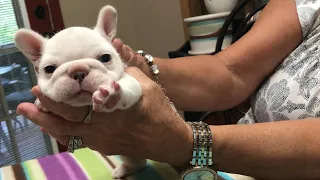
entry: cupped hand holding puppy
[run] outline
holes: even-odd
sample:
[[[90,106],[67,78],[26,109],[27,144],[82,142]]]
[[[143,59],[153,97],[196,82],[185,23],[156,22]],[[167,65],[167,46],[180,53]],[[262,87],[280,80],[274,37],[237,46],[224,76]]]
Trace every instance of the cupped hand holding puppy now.
[[[34,87],[33,92],[39,99],[45,108],[54,113],[53,114],[42,112],[35,105],[28,103],[23,103],[18,106],[17,112],[25,116],[36,124],[44,128],[47,132],[61,143],[67,145],[70,135],[82,137],[85,146],[108,155],[123,155],[138,158],[146,158],[169,163],[173,165],[181,165],[188,163],[190,155],[192,151],[193,140],[191,127],[184,121],[179,116],[169,105],[168,100],[160,87],[137,68],[133,67],[128,67],[126,72],[138,80],[141,84],[143,92],[141,100],[135,105],[127,110],[119,110],[112,113],[93,112],[92,119],[90,124],[78,123],[82,121],[87,113],[88,109],[83,107],[74,107],[61,103],[57,103],[42,95],[38,87]]]

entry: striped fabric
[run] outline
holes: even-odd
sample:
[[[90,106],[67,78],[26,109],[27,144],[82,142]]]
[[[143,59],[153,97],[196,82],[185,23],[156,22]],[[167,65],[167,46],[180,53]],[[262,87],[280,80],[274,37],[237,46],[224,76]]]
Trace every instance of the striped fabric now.
[[[75,151],[75,153],[62,153],[28,161],[11,166],[4,167],[0,169],[0,180],[90,180],[112,180],[111,173],[112,169],[122,161],[116,156],[110,156],[106,157],[95,151],[86,148]],[[127,178],[127,180],[179,180],[179,176],[177,172],[167,164],[155,162],[155,161],[148,160],[148,166],[141,171]],[[247,180],[249,179],[235,178],[235,175],[218,172],[222,180]]]

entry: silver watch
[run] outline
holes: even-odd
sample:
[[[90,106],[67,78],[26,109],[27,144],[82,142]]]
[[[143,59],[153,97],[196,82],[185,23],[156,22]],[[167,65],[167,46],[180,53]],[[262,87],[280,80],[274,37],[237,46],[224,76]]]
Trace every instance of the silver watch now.
[[[210,128],[206,123],[202,122],[188,122],[192,128],[193,129],[194,149],[193,147],[192,160],[189,162],[192,167],[184,171],[181,175],[181,180],[217,180],[218,176],[217,172],[213,169],[212,150],[212,136]]]

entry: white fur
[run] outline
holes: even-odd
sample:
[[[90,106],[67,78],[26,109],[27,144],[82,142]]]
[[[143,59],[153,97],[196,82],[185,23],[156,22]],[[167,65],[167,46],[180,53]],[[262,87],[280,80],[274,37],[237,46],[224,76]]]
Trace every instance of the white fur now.
[[[125,66],[115,48],[111,45],[111,40],[115,37],[117,29],[117,11],[111,6],[105,6],[100,11],[96,26],[92,29],[84,27],[71,27],[61,31],[56,34],[50,39],[45,39],[39,34],[31,30],[25,29],[20,29],[15,35],[15,41],[18,49],[33,63],[34,67],[38,70],[37,74],[38,84],[43,94],[58,102],[63,102],[75,106],[93,105],[95,111],[111,112],[117,109],[127,109],[136,103],[141,98],[142,92],[139,82],[134,78],[124,72]],[[143,168],[146,164],[145,160],[139,160],[123,157],[124,164],[117,167],[113,174],[113,178],[123,178]],[[114,108],[109,109],[104,106],[110,96],[115,94],[119,93],[121,98]],[[86,72],[86,76],[80,84],[72,75],[77,72]],[[104,54],[110,54],[112,58],[110,62],[102,63],[97,59]],[[50,65],[56,65],[56,70],[52,73],[46,73],[44,68]],[[113,86],[113,81],[116,81],[120,86],[120,91],[116,92]],[[103,89],[109,91],[109,96],[104,97],[99,89]],[[92,98],[98,98],[102,100],[104,104],[97,104]],[[39,100],[36,103],[37,107],[43,109]]]

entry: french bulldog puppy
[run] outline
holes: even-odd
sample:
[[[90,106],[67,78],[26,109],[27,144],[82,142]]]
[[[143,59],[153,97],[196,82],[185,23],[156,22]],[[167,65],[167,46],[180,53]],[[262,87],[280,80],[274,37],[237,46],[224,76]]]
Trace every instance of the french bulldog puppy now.
[[[92,105],[95,111],[104,112],[111,112],[117,109],[126,109],[138,102],[142,94],[142,90],[139,82],[134,78],[124,72],[125,65],[116,50],[111,43],[117,32],[117,12],[114,7],[107,5],[100,10],[96,26],[92,29],[84,27],[70,27],[59,32],[49,39],[46,39],[36,32],[26,29],[19,29],[15,35],[15,42],[18,49],[31,61],[34,66],[39,86],[43,94],[56,101],[65,103],[74,106],[81,106]],[[112,173],[113,178],[117,179],[124,178],[134,173],[146,166],[146,160],[139,160],[121,156],[123,162],[120,166],[116,167]],[[107,108],[106,103],[111,95],[117,95],[121,98],[113,108]],[[46,111],[42,106],[38,98],[35,103],[38,108]],[[114,83],[117,82],[119,86]]]

